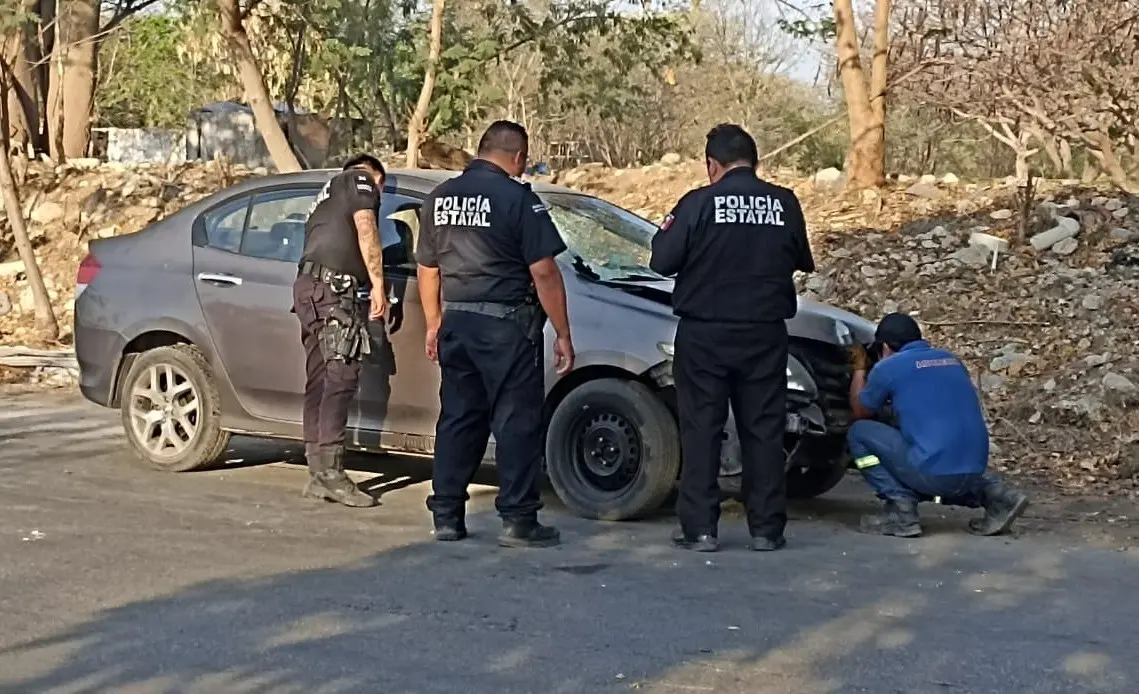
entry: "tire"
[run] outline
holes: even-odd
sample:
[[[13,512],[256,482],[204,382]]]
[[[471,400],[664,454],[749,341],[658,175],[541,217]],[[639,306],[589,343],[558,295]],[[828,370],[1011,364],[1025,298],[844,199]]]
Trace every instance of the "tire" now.
[[[845,477],[847,470],[847,458],[844,441],[840,438],[831,437],[826,439],[806,441],[794,455],[791,465],[786,474],[786,490],[788,499],[810,499],[826,493],[839,484]],[[742,502],[741,475],[719,478],[722,499],[731,499]],[[802,466],[811,463],[806,467]]]
[[[804,442],[792,458],[791,465],[787,472],[787,496],[792,499],[810,499],[824,494],[839,484],[845,477],[848,466],[848,457],[844,438],[831,436],[823,439],[812,439]]]
[[[134,360],[124,381],[120,408],[123,427],[136,456],[152,469],[170,472],[185,472],[204,469],[214,465],[228,447],[230,434],[220,429],[220,400],[210,367],[203,354],[193,345],[180,344],[161,347],[143,353]],[[158,375],[156,397],[170,405],[165,411],[167,421],[147,424],[140,416],[148,410],[160,418],[164,413],[151,398],[134,396],[136,389],[147,390]],[[198,406],[176,419],[174,407],[188,405],[192,398],[196,400]],[[171,390],[170,374],[174,374],[174,387],[181,392]],[[169,445],[175,436],[180,446]],[[188,432],[182,423],[188,423],[193,430]]]
[[[577,515],[588,519],[619,521],[636,519],[657,510],[674,489],[680,468],[679,434],[676,422],[668,408],[648,387],[639,382],[614,379],[601,379],[587,382],[571,391],[560,403],[551,417],[546,442],[547,475],[558,497]],[[601,450],[601,442],[608,444]]]

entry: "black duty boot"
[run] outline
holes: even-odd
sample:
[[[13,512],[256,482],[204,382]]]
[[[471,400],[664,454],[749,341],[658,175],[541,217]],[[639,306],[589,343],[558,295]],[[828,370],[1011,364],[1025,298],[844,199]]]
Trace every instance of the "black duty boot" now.
[[[698,552],[714,552],[718,551],[719,546],[717,537],[710,534],[702,534],[694,536],[687,535],[682,528],[677,528],[673,533],[671,539],[673,544],[684,549],[688,549]]]
[[[468,533],[464,521],[451,518],[436,518],[434,522],[434,532],[435,540],[441,542],[458,541],[468,538]]]
[[[876,534],[906,538],[913,538],[920,537],[922,533],[916,502],[890,500],[885,502],[882,512],[872,515],[864,515],[860,521],[860,530],[865,533]]]
[[[308,457],[310,479],[302,494],[304,497],[320,499],[337,502],[350,507],[373,507],[380,504],[375,498],[359,490],[356,485],[346,474],[343,469],[343,448],[324,450],[313,456]]]
[[[754,551],[775,551],[785,547],[786,541],[785,536],[781,535],[774,538],[769,538],[761,536],[753,536],[749,544],[749,548]]]
[[[515,548],[524,547],[551,547],[560,544],[560,533],[556,528],[543,525],[536,520],[504,520],[502,530],[498,538],[498,546]]]
[[[982,536],[992,536],[1004,533],[1023,512],[1029,504],[1029,500],[1026,495],[1009,487],[1000,481],[991,481],[982,492],[982,501],[985,512],[983,517],[970,520],[968,526],[971,533]]]

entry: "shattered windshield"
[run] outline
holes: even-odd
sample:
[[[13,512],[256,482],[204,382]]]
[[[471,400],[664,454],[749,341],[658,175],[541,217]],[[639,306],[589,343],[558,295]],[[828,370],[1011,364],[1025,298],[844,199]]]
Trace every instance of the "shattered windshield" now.
[[[655,280],[664,278],[649,268],[652,236],[659,230],[656,225],[617,206],[597,198],[567,193],[547,193],[542,196],[571,256],[577,256],[586,267],[601,279],[634,279]]]

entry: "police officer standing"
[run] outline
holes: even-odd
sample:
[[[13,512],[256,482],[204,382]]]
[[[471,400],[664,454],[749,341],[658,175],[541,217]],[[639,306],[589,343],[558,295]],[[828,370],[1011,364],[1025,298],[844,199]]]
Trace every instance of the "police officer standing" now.
[[[786,521],[785,460],[782,444],[785,426],[785,398],[788,337],[785,320],[794,316],[798,307],[792,272],[815,270],[801,207],[793,192],[757,178],[757,147],[752,137],[738,125],[720,124],[708,133],[705,152],[710,185],[688,192],[665,219],[652,241],[651,268],[665,275],[677,274],[673,300],[674,313],[680,318],[675,339],[674,369],[680,422],[683,463],[676,511],[680,525],[672,540],[681,547],[703,551],[717,551],[720,496],[718,481],[721,441],[730,401],[739,435],[743,468],[742,491],[754,550],[769,551],[783,547]]]
[[[468,487],[484,457],[490,433],[494,434],[496,465],[501,480],[495,506],[504,524],[498,544],[509,547],[557,545],[560,537],[558,529],[538,523],[544,391],[543,365],[543,329],[547,316],[555,329],[555,366],[559,376],[569,372],[574,360],[562,275],[553,257],[567,249],[541,200],[518,177],[524,172],[528,155],[528,136],[523,126],[506,120],[492,123],[480,140],[477,158],[458,176],[438,186],[425,201],[421,213],[421,231],[417,251],[419,290],[427,325],[426,354],[441,365],[441,410],[436,433],[433,491],[426,504],[433,515],[436,541],[452,541],[466,538],[465,508]]]
[[[304,245],[293,290],[293,309],[301,323],[301,338],[306,354],[306,377],[303,416],[303,432],[310,479],[303,495],[326,499],[354,507],[371,507],[379,503],[371,496],[360,491],[343,470],[344,443],[349,407],[358,389],[361,356],[370,353],[370,338],[365,319],[380,320],[387,310],[380,237],[377,227],[377,212],[385,171],[381,161],[364,153],[349,160],[341,172],[329,180],[317,196],[306,223]],[[369,314],[356,294],[363,289],[369,290],[371,309]]]

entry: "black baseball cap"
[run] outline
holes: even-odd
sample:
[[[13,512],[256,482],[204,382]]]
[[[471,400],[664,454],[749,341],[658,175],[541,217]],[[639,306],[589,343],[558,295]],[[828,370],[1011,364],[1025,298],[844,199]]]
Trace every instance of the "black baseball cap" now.
[[[899,313],[892,313],[885,316],[878,325],[875,334],[875,341],[881,344],[889,345],[893,350],[910,343],[922,339],[921,329],[915,320],[907,314]]]

